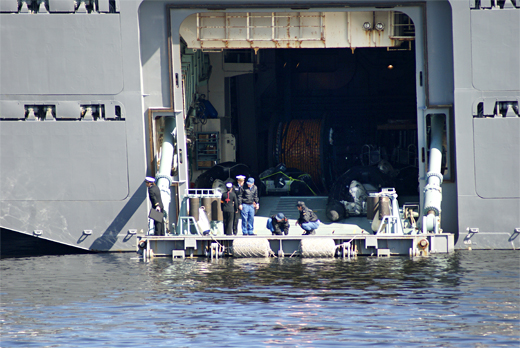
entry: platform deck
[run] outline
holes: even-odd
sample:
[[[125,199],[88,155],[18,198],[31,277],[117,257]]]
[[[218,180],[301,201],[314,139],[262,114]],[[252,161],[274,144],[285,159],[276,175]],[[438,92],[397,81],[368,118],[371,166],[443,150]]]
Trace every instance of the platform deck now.
[[[405,229],[405,235],[385,234],[374,234],[371,228],[371,222],[365,216],[348,218],[335,222],[330,222],[326,217],[325,212],[327,197],[287,197],[261,197],[260,208],[255,215],[254,226],[255,236],[243,236],[239,223],[238,235],[228,236],[217,230],[207,236],[191,233],[163,236],[152,236],[138,235],[138,249],[145,257],[150,255],[175,257],[186,256],[211,256],[211,248],[222,252],[220,256],[225,255],[233,256],[233,247],[234,241],[239,240],[241,245],[248,244],[255,245],[266,239],[270,245],[270,256],[280,256],[280,249],[284,255],[302,256],[302,240],[315,241],[317,245],[327,240],[333,240],[336,247],[335,256],[345,256],[348,252],[344,248],[350,248],[350,255],[369,255],[379,256],[402,255],[426,255],[430,253],[448,253],[454,249],[454,239],[452,233],[430,234],[419,234],[412,228]],[[305,201],[306,205],[316,213],[321,223],[315,235],[302,235],[304,231],[300,227],[295,225],[299,215],[295,202],[300,200]],[[288,235],[280,236],[274,235],[265,227],[269,217],[280,212],[284,213],[291,225]],[[427,246],[423,247],[418,244],[423,240],[427,240]],[[308,248],[313,242],[305,242]]]

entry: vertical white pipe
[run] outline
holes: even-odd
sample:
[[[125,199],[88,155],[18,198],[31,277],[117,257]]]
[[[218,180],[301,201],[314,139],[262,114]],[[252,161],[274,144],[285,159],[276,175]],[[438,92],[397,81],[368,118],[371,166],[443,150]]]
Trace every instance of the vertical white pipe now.
[[[161,155],[159,171],[157,175],[157,185],[161,192],[161,198],[168,217],[169,208],[171,200],[171,194],[170,187],[172,180],[170,175],[173,161],[174,149],[174,139],[173,134],[175,127],[175,117],[165,117],[165,124],[164,128],[163,141],[161,149]]]
[[[444,128],[444,115],[440,114],[432,114],[431,117],[430,148],[429,163],[429,171],[427,174],[427,184],[424,189],[425,204],[424,207],[424,214],[427,218],[422,220],[426,225],[425,229],[423,225],[423,230],[431,231],[438,228],[438,218],[441,212],[442,191],[441,186],[443,177],[441,173],[442,155],[442,144]]]
[[[442,145],[444,126],[444,115],[434,114],[431,117],[431,141],[430,146],[429,169],[429,173],[433,172],[441,174],[442,154]],[[437,177],[433,178],[429,178],[428,184],[436,184],[440,186],[441,178]]]

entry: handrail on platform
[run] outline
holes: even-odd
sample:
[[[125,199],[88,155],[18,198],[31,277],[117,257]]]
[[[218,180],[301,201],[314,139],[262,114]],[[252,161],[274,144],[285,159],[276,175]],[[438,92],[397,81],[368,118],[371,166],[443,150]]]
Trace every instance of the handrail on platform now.
[[[216,189],[188,189],[186,195],[186,197],[191,198],[198,198],[205,197],[216,198],[220,198],[222,195],[220,191]]]
[[[193,216],[184,216],[183,217],[179,217],[179,234],[192,234],[191,231],[191,225],[194,225],[198,235],[202,235],[200,231],[197,223]],[[185,224],[187,224],[187,229],[184,228]]]

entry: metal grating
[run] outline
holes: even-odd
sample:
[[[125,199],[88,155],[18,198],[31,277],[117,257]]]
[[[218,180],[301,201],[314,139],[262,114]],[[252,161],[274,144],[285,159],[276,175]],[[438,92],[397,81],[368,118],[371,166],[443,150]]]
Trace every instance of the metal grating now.
[[[299,12],[285,13],[272,12],[270,13],[221,13],[215,14],[197,13],[197,40],[202,41],[277,41],[320,41],[324,40],[324,16],[322,12],[306,13],[304,14]]]
[[[415,38],[415,28],[413,23],[411,19],[406,14],[398,12],[394,12],[394,34],[389,37],[399,41],[413,41]]]

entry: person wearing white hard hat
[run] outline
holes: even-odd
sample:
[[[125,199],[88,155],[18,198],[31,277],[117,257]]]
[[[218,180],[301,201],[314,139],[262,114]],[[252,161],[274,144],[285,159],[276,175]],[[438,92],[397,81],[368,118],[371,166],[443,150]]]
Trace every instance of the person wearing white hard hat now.
[[[233,188],[231,181],[226,184],[227,191],[221,195],[221,204],[223,215],[224,233],[227,235],[233,235],[233,226],[234,216],[238,209],[238,200]]]
[[[151,202],[152,208],[160,212],[164,212],[164,207],[162,202],[160,190],[155,184],[155,178],[151,177],[146,177],[145,181],[148,188],[148,192],[149,198]],[[164,228],[164,224],[161,218],[160,221],[154,219],[154,234],[156,235],[165,236]]]

